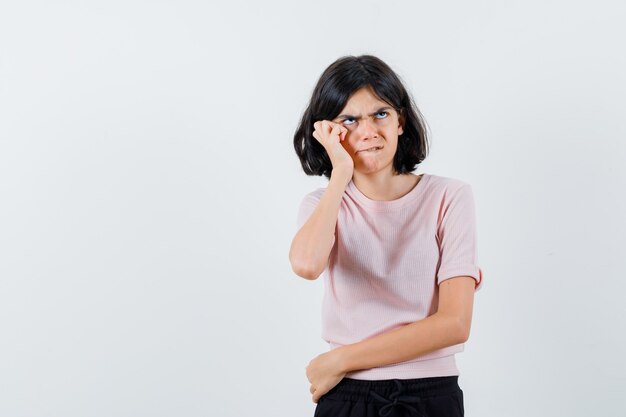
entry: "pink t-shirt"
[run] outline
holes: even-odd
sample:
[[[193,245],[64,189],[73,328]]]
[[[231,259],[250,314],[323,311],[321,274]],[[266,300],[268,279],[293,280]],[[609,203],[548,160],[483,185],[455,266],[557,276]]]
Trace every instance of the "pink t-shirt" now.
[[[327,266],[322,275],[324,286],[322,309],[322,338],[328,343],[331,350],[346,344],[352,344],[424,318],[436,312],[438,303],[438,286],[443,280],[461,275],[472,276],[476,281],[476,291],[482,287],[482,271],[477,262],[477,237],[474,200],[471,185],[460,180],[424,173],[417,185],[401,198],[389,201],[379,201],[370,199],[357,189],[352,180],[346,187],[339,210],[333,245]],[[405,362],[350,372],[345,377],[370,380],[399,378],[403,379],[459,375],[454,353],[462,352],[465,345],[461,343],[434,351]],[[297,230],[305,223],[319,202],[326,188],[318,188],[303,197],[297,217]]]

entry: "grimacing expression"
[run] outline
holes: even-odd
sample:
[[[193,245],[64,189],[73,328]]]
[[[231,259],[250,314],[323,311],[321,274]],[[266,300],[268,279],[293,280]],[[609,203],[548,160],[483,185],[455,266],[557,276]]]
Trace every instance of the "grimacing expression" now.
[[[365,172],[376,172],[392,164],[397,147],[398,136],[402,134],[403,130],[399,120],[397,111],[389,104],[377,98],[369,89],[364,87],[355,92],[350,98],[341,113],[331,121],[343,125],[348,131],[342,144],[354,161],[355,169]]]

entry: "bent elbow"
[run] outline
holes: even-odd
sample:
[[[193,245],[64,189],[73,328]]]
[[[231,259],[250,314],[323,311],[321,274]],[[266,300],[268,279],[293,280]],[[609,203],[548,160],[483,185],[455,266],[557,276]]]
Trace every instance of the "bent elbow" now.
[[[464,343],[468,341],[469,337],[469,331],[464,331],[466,332],[461,332],[460,337],[460,343]]]
[[[307,266],[303,266],[295,265],[292,262],[292,271],[298,276],[308,280],[316,280],[321,274],[322,273],[313,268]]]
[[[470,327],[468,324],[460,322],[458,328],[457,334],[460,342],[458,343],[465,343],[469,339],[470,331]]]

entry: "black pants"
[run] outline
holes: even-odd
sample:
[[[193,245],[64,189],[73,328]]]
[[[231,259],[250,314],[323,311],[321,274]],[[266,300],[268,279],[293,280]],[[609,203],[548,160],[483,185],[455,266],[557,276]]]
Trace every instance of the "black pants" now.
[[[345,378],[319,399],[313,417],[464,417],[463,392],[458,384],[458,376],[444,376],[438,377],[408,379],[364,380]]]

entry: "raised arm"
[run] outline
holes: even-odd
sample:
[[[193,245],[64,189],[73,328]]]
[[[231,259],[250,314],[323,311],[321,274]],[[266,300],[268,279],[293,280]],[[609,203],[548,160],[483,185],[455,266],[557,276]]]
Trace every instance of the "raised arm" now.
[[[319,277],[327,265],[335,237],[335,229],[340,205],[344,191],[351,178],[351,173],[349,176],[333,170],[327,187],[318,204],[309,217],[296,234],[291,244],[289,258],[293,271],[299,276],[313,281]]]

